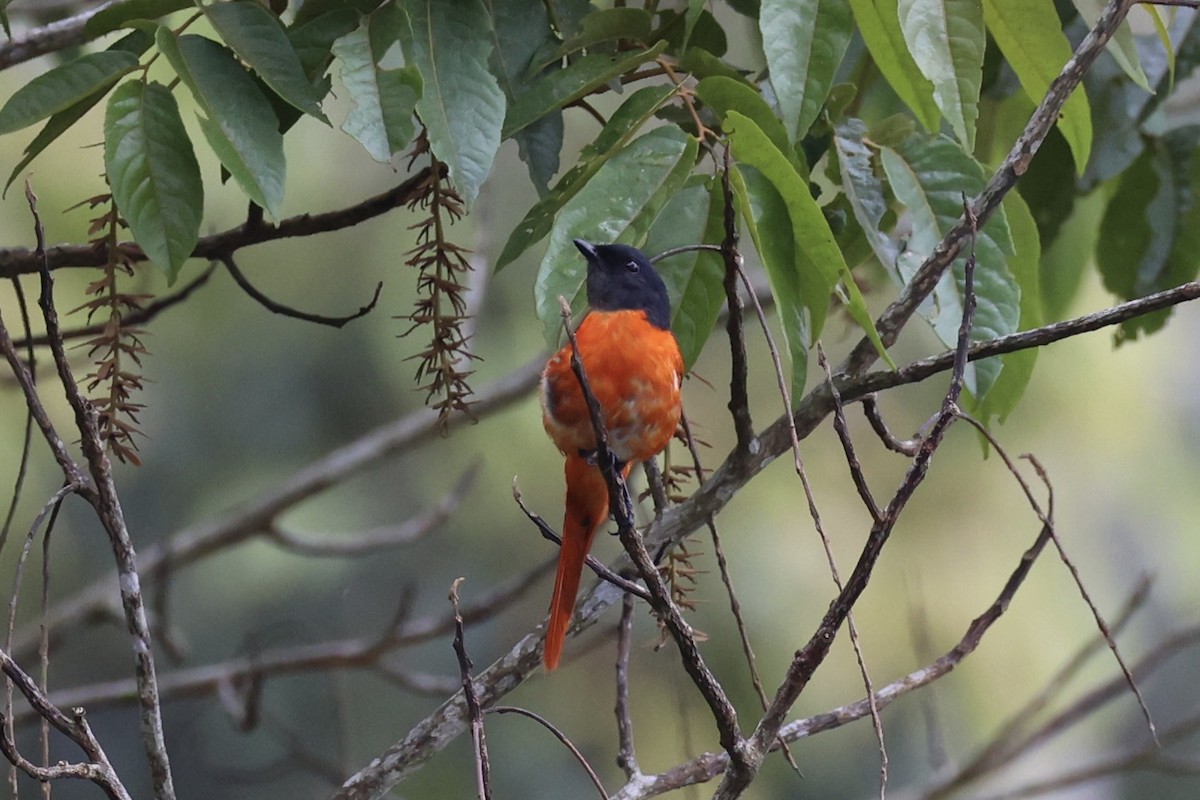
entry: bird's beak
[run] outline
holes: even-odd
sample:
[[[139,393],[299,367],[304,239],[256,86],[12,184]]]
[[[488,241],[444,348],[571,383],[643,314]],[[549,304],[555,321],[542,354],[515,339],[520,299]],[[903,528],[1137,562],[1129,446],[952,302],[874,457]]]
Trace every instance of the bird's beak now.
[[[582,253],[589,262],[595,262],[598,258],[598,252],[596,246],[581,238],[576,238],[573,241],[578,250]]]

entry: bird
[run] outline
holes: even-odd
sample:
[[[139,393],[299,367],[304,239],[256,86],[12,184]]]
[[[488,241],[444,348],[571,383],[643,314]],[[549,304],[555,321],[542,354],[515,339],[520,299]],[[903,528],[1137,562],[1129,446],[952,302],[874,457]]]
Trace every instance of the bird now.
[[[671,313],[669,297],[664,281],[641,250],[625,244],[593,244],[580,238],[573,241],[587,262],[586,293],[589,309],[576,330],[575,339],[588,382],[601,410],[609,447],[625,478],[636,463],[646,461],[666,449],[681,419],[681,385],[685,362],[670,327]],[[598,528],[608,520],[609,498],[607,484],[597,463],[595,432],[580,384],[571,367],[572,345],[568,342],[549,359],[541,376],[540,393],[544,429],[565,458],[566,497],[561,546],[545,639],[544,662],[547,672],[558,666],[575,602],[585,559]]]

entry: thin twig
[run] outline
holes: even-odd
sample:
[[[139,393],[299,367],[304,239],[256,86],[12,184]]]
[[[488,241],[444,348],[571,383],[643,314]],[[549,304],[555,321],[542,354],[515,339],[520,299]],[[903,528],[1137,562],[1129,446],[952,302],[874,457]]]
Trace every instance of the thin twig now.
[[[737,438],[737,453],[748,454],[754,446],[755,435],[750,413],[747,387],[748,377],[748,366],[741,310],[741,302],[737,286],[742,259],[737,249],[738,238],[732,189],[730,183],[731,153],[727,145],[724,150],[724,168],[722,172],[722,182],[724,213],[724,234],[720,251],[723,258],[725,269],[723,284],[726,298],[727,317],[726,328],[730,343],[731,361],[730,396],[728,407],[731,413]]]
[[[1021,751],[1012,747],[1024,730],[1028,728],[1037,713],[1048,707],[1052,699],[1060,693],[1069,681],[1106,643],[1102,636],[1087,641],[1027,702],[1014,712],[978,753],[928,790],[923,797],[932,798],[944,796],[985,774],[996,771],[1020,755]],[[1113,622],[1113,632],[1119,632],[1148,599],[1151,580],[1145,576],[1136,587]]]
[[[651,602],[651,595],[647,590],[612,571],[607,566],[588,553],[585,557],[585,564],[601,579],[614,585],[626,593],[634,595],[647,602]],[[530,510],[526,505],[515,478],[513,485],[513,496],[515,501],[526,516],[538,529],[542,536],[560,546],[562,542],[561,537],[543,518]]]
[[[314,540],[286,530],[277,522],[272,522],[267,529],[268,536],[284,548],[296,554],[315,557],[357,557],[414,543],[440,527],[456,510],[473,485],[480,470],[480,462],[476,462],[462,474],[452,489],[427,511],[398,524],[377,528],[352,537],[342,535]]]
[[[833,402],[833,426],[843,450],[852,479],[860,497],[874,521],[878,522],[881,518],[881,512],[867,482],[850,436],[841,396],[834,382],[829,363],[824,351],[822,344],[818,341],[816,346],[817,350],[818,362],[824,373]]]
[[[154,319],[160,314],[190,298],[195,291],[205,285],[215,270],[215,262],[173,294],[156,300],[144,306],[132,310],[122,315],[122,325],[130,327],[137,327]],[[107,321],[61,332],[61,337],[65,341],[81,338],[92,338],[104,332]],[[44,346],[49,343],[46,335],[31,336],[27,334],[25,338],[16,342],[17,346]]]
[[[482,800],[490,800],[492,793],[490,781],[490,767],[483,718],[483,714],[471,675],[473,665],[465,647],[463,619],[459,611],[458,587],[466,578],[460,577],[455,579],[450,588],[449,597],[453,610],[455,629],[453,645],[460,669],[461,685],[466,701],[469,714],[476,762],[477,795]]]
[[[551,732],[572,754],[584,769],[600,797],[606,800],[609,796],[598,776],[581,752],[563,732],[543,717],[527,709],[511,706],[497,706],[487,709],[486,714],[516,714],[533,720]]]
[[[616,695],[615,712],[617,721],[618,741],[617,765],[621,768],[627,780],[631,780],[641,773],[635,753],[629,698],[629,667],[633,630],[633,620],[634,604],[631,595],[625,594],[622,600],[621,616],[618,627],[616,668]]]
[[[337,328],[341,328],[349,322],[362,317],[371,312],[376,307],[383,285],[382,281],[377,284],[372,299],[357,311],[349,315],[333,317],[304,312],[273,300],[253,286],[238,267],[232,254],[226,254],[219,259],[239,286],[253,299],[265,308],[273,313],[305,321]]]

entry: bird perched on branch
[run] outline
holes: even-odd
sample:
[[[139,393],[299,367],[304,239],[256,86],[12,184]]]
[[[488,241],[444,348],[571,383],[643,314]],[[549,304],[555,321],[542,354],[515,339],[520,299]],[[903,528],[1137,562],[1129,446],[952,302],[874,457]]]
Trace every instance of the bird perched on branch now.
[[[588,261],[586,289],[589,310],[574,335],[588,382],[602,412],[609,447],[626,477],[634,464],[651,458],[666,448],[681,418],[681,380],[685,367],[678,344],[670,330],[670,308],[666,286],[644,254],[630,245],[595,245],[576,238],[575,245]],[[597,464],[595,433],[581,385],[571,366],[572,348],[569,342],[549,360],[542,374],[541,395],[544,428],[565,457],[566,499],[561,548],[546,635],[544,658],[547,671],[557,667],[571,618],[585,559],[597,530],[608,519],[609,499],[607,484]]]

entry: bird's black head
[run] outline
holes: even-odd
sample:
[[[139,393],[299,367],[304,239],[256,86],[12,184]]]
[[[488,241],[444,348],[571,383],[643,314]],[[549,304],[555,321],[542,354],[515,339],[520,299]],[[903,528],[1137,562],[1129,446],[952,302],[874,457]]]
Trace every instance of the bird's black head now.
[[[574,243],[587,259],[587,298],[590,307],[599,311],[644,310],[650,323],[666,331],[670,326],[670,308],[668,294],[664,283],[645,255],[636,248],[622,244],[594,245],[582,239],[575,239]]]

